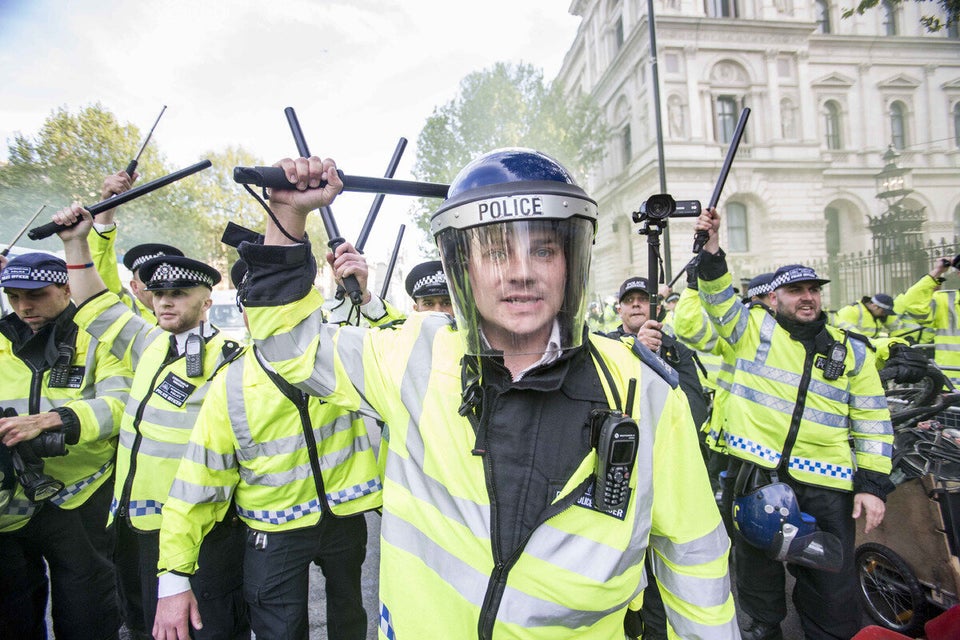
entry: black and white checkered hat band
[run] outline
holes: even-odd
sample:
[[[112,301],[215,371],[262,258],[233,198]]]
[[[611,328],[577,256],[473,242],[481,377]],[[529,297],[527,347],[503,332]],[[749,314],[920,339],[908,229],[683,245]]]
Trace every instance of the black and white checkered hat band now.
[[[447,281],[444,273],[441,271],[418,279],[412,288],[414,297],[421,297],[429,295],[446,294],[448,291]]]
[[[181,281],[192,282],[202,284],[212,288],[214,284],[213,279],[209,276],[199,271],[189,269],[179,266],[163,263],[156,268],[148,284],[160,282],[172,282]]]
[[[151,259],[162,256],[167,255],[163,252],[159,252],[155,253],[142,256],[136,259],[132,262],[130,270],[135,272],[143,263]]]
[[[0,285],[5,285],[9,282],[22,282],[26,281],[37,282],[42,282],[52,284],[68,284],[68,275],[66,271],[62,271],[42,268],[33,268],[20,265],[13,265],[4,269],[0,275]]]
[[[797,267],[779,274],[776,278],[772,280],[769,286],[771,291],[775,290],[783,285],[807,281],[817,281],[821,280],[813,269],[808,267]]]
[[[748,297],[760,296],[765,295],[769,293],[773,290],[769,284],[763,284],[748,289],[747,292]]]

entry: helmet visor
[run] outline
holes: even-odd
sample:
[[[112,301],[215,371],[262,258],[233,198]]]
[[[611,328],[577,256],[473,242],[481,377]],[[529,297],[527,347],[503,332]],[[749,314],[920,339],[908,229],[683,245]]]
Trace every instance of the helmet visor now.
[[[525,220],[458,228],[451,225],[436,235],[459,330],[469,355],[503,354],[508,355],[530,355],[579,347],[582,343],[586,301],[585,295],[593,234],[593,221],[583,217]]]

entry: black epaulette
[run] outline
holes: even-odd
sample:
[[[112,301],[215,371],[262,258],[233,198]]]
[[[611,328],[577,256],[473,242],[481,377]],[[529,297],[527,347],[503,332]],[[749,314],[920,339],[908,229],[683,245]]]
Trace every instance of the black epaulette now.
[[[634,340],[631,349],[636,356],[668,383],[671,387],[676,388],[679,384],[679,375],[673,367],[657,354],[638,341]]]
[[[849,338],[855,339],[864,343],[870,349],[875,352],[876,348],[868,337],[864,335],[859,333],[846,330],[842,330]]]

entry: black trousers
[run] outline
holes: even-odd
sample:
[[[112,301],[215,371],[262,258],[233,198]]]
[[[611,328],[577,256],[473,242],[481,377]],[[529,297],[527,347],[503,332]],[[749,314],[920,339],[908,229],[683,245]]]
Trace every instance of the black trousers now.
[[[250,611],[251,625],[258,640],[285,639],[307,639],[309,632],[309,616],[308,607],[310,562],[316,562],[325,576],[326,607],[329,640],[365,640],[367,630],[367,616],[362,602],[361,571],[366,552],[367,529],[364,514],[341,518],[324,515],[316,527],[266,534],[266,544],[256,545],[257,531],[248,531],[244,562],[244,593]]]
[[[50,596],[54,635],[60,640],[116,639],[120,625],[114,569],[110,561],[112,537],[104,532],[109,502],[112,495],[112,482],[106,482],[81,506],[75,509],[63,509],[48,503],[43,505],[22,529],[0,535],[0,637],[21,640],[43,639],[47,637],[45,615],[48,595]],[[50,570],[49,585],[44,561]]]
[[[819,528],[838,537],[843,547],[843,564],[840,572],[835,573],[789,564],[785,566],[795,578],[795,582],[792,598],[807,640],[848,640],[860,630],[861,615],[857,595],[858,579],[854,561],[855,543],[855,522],[851,516],[853,505],[853,494],[845,492],[796,483],[782,474],[780,479],[793,487],[802,510],[815,517]],[[783,563],[767,558],[763,551],[749,544],[737,532],[734,547],[738,608],[754,619],[771,624],[778,624],[786,617],[785,586],[785,567]]]
[[[250,638],[250,627],[242,592],[244,528],[233,516],[228,515],[228,519],[218,523],[204,539],[201,545],[198,561],[199,569],[190,579],[192,589],[197,599],[203,626],[201,630],[191,629],[191,636],[197,640],[223,640],[246,639]],[[117,526],[126,527],[131,537],[126,541],[136,547],[136,563],[132,562],[133,554],[129,554],[125,565],[116,568],[123,576],[122,583],[130,588],[136,584],[140,594],[128,593],[127,601],[139,601],[142,607],[144,629],[135,631],[151,634],[158,600],[157,569],[159,554],[159,532],[138,533],[129,528],[128,522],[124,518]]]

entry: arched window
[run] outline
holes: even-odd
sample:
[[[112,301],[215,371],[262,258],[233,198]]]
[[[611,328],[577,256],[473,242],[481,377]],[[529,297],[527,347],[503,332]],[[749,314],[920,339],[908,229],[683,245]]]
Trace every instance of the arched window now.
[[[816,0],[815,7],[815,13],[817,25],[817,31],[822,34],[827,34],[831,33],[831,28],[829,12],[829,6],[826,0]]]
[[[827,148],[831,150],[838,150],[842,148],[841,125],[841,111],[837,102],[830,100],[825,103],[824,108],[824,124],[825,140]]]
[[[827,254],[831,256],[835,256],[840,254],[841,248],[839,210],[834,207],[826,207],[825,212],[826,226],[825,230]]]
[[[960,100],[958,102],[954,104],[953,111],[954,134],[955,142],[955,146],[960,149]]]
[[[630,124],[629,123],[624,126],[621,135],[621,150],[623,158],[623,168],[627,167],[632,158],[632,137]]]
[[[907,143],[906,136],[906,124],[905,119],[906,113],[906,109],[902,102],[897,101],[890,104],[890,118],[891,142],[895,149],[900,150],[905,149]]]
[[[893,36],[898,34],[896,7],[890,0],[884,0],[882,4],[884,33],[889,36]]]
[[[704,0],[705,13],[708,17],[715,18],[723,18],[738,17],[738,12],[736,0]]]
[[[747,222],[747,211],[746,206],[738,202],[728,202],[726,205],[726,219],[728,239],[727,243],[729,251],[734,252],[745,252],[749,251],[749,242]]]

